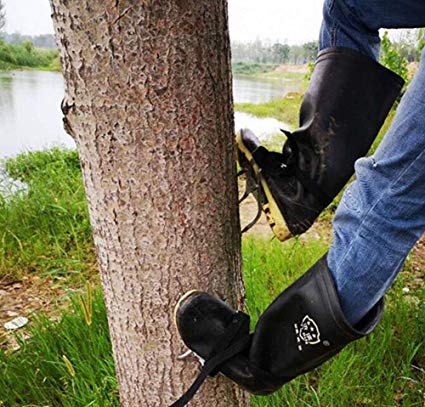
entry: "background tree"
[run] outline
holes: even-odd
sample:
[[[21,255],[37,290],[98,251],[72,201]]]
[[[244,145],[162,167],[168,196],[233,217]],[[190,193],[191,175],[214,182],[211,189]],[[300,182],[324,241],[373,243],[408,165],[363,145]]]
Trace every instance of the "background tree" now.
[[[300,45],[293,45],[295,46],[291,46],[290,55],[290,62],[294,64],[303,64],[305,59],[304,56],[304,50],[302,46]]]
[[[315,60],[317,56],[319,48],[319,46],[318,41],[314,41],[303,44],[303,46],[305,62],[310,62]]]
[[[21,44],[25,41],[31,41],[35,47],[40,48],[44,48],[55,49],[56,45],[54,35],[50,34],[46,34],[38,35],[34,36],[17,33],[7,34],[9,33],[3,33],[2,36],[3,39],[6,43],[16,45]]]
[[[242,303],[243,286],[240,271],[240,227],[238,217],[229,39],[226,0],[159,0],[154,2],[102,0],[51,0],[52,12],[66,85],[66,94],[63,104],[65,127],[76,140],[82,166],[95,242],[107,309],[121,398],[122,407],[148,407],[167,406],[186,389],[199,369],[193,357],[183,362],[176,358],[184,350],[173,323],[173,309],[179,297],[189,289],[203,289],[220,296],[239,308]],[[219,378],[211,381],[195,399],[191,406],[248,406],[248,398],[229,381]]]
[[[272,47],[273,62],[280,64],[283,64],[288,62],[289,57],[290,47],[286,44],[275,43]]]
[[[301,45],[294,45],[290,46],[285,43],[276,42],[272,44],[267,41],[264,42],[259,39],[255,41],[246,43],[236,42],[232,42],[232,54],[234,62],[250,62],[266,64],[284,64],[286,63],[301,64],[308,62],[314,61],[317,55],[318,46],[318,42],[311,42]]]
[[[2,31],[5,26],[6,22],[6,16],[5,7],[3,1],[4,0],[0,0],[0,31]]]

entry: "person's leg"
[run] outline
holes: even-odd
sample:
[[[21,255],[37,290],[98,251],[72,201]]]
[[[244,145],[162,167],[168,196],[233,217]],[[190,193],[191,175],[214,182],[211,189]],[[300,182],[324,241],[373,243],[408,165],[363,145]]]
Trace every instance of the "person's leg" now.
[[[324,17],[320,35],[320,50],[332,47],[345,47],[353,49],[378,61],[380,45],[379,28],[414,28],[425,26],[425,2],[421,0],[326,0],[323,11]]]
[[[384,295],[396,277],[412,247],[425,231],[425,49],[419,70],[401,102],[395,118],[389,131],[373,156],[358,160],[356,164],[356,180],[346,189],[333,221],[334,239],[328,257],[328,265],[334,277],[343,310],[348,320],[353,324],[359,321]]]
[[[237,139],[240,165],[248,175],[249,185],[259,185],[256,197],[275,235],[282,241],[306,232],[324,209],[328,206],[353,175],[355,160],[366,155],[378,133],[393,103],[399,95],[403,80],[377,62],[380,42],[378,28],[383,26],[394,27],[404,27],[416,24],[425,24],[425,2],[421,0],[326,0],[324,7],[324,20],[321,32],[320,49],[311,78],[300,108],[300,127],[293,132],[285,131],[288,139],[284,144],[281,154],[272,152],[264,148],[252,132],[243,129]],[[255,224],[259,216],[248,227]]]

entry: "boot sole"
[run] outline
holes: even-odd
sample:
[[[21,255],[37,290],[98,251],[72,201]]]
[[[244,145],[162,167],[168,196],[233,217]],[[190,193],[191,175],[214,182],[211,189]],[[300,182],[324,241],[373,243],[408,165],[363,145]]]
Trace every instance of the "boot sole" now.
[[[266,218],[275,236],[282,242],[283,242],[293,237],[276,202],[264,177],[261,177],[261,188],[262,188],[267,202],[262,204],[262,209],[266,216]],[[240,153],[242,153],[257,176],[259,175],[260,170],[248,148],[245,145],[240,134],[238,134],[236,138],[237,147]]]

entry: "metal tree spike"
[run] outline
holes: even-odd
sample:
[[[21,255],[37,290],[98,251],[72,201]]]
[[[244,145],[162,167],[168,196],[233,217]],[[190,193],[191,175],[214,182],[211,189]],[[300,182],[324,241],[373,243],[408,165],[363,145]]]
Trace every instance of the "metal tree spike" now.
[[[260,197],[261,193],[261,172],[258,173],[257,179],[253,179],[253,171],[247,176],[246,185],[246,190],[242,197],[240,198],[239,203],[240,205],[251,193],[255,196],[257,204],[257,213],[253,221],[252,221],[242,229],[241,234],[243,234],[247,232],[258,222],[261,217],[262,211],[262,206]]]

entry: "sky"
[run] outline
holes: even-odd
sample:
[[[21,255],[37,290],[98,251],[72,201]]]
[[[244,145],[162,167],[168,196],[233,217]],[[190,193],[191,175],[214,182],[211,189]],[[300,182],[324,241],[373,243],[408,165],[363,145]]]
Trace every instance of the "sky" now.
[[[230,31],[232,40],[245,42],[257,39],[285,42],[291,44],[298,44],[317,39],[321,21],[322,0],[228,0],[229,6]],[[50,9],[49,0],[3,0],[6,7],[7,18],[6,31],[10,33],[16,32],[33,35],[49,33],[54,33],[50,16]]]

